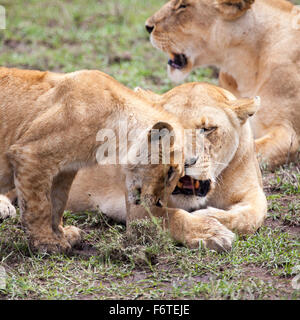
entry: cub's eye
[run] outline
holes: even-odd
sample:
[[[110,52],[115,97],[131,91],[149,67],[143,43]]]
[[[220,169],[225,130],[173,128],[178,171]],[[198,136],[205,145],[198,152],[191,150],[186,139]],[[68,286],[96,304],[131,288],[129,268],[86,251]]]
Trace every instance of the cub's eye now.
[[[174,180],[173,179],[175,176],[176,171],[175,171],[174,167],[170,167],[168,173],[168,181]]]
[[[209,127],[207,128],[202,128],[201,131],[203,133],[206,135],[207,135],[213,132],[218,128],[216,127]]]

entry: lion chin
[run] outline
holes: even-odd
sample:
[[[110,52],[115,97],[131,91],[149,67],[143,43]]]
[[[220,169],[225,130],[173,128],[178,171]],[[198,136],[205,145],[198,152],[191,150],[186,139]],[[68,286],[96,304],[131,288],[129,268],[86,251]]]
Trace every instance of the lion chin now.
[[[172,82],[176,83],[180,83],[184,82],[185,79],[189,76],[190,72],[190,71],[183,69],[185,70],[182,70],[176,69],[168,65],[167,69],[168,75]]]
[[[189,212],[192,212],[206,207],[210,197],[208,196],[202,197],[194,195],[187,195],[181,194],[175,195],[171,194],[169,201],[169,205],[173,207],[180,208]]]

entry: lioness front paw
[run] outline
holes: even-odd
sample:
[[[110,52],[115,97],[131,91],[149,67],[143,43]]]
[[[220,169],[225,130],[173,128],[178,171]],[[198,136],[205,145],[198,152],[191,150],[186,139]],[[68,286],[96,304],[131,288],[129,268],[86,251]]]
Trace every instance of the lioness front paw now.
[[[232,245],[235,239],[235,234],[231,232],[231,231],[227,229],[222,232],[221,231],[219,232],[215,235],[209,238],[205,239],[201,239],[199,240],[203,242],[204,247],[210,250],[214,250],[218,252],[229,251],[232,249]]]
[[[218,221],[213,218],[207,217],[201,219],[201,228],[198,229],[202,231],[200,231],[198,237],[196,236],[194,231],[193,237],[186,240],[188,247],[193,248],[197,248],[202,245],[205,249],[214,250],[218,252],[226,251],[230,251],[233,243],[235,239],[235,234],[228,229]]]
[[[0,195],[0,218],[4,219],[8,218],[12,218],[16,217],[16,210],[14,206],[13,206],[8,198],[2,195]]]

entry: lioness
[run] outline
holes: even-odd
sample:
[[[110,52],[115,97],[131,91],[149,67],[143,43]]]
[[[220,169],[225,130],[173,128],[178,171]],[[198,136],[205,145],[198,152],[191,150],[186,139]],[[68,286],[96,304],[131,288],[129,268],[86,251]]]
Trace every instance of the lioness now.
[[[252,119],[251,124],[255,136],[256,150],[261,162],[267,164],[272,168],[294,159],[299,148],[300,128],[300,10],[285,0],[171,0],[150,18],[146,22],[146,27],[151,36],[151,42],[157,48],[169,54],[168,71],[171,78],[175,81],[182,81],[194,68],[205,65],[214,65],[220,68],[220,85],[240,97],[249,97],[259,95],[262,100],[262,107]]]
[[[80,71],[68,74],[57,74],[49,72],[29,71],[14,69],[0,68],[0,192],[3,193],[16,187],[22,222],[28,231],[32,248],[50,252],[67,250],[80,240],[80,230],[72,226],[62,227],[62,218],[71,185],[76,174],[79,169],[96,163],[96,154],[104,142],[96,138],[100,129],[116,129],[120,121],[126,121],[128,133],[132,136],[138,135],[138,129],[152,137],[153,130],[166,129],[174,132],[175,141],[171,150],[173,155],[182,147],[183,127],[176,117],[159,108],[153,108],[149,100],[142,98],[110,77],[98,71]],[[126,181],[124,189],[129,205],[143,202],[150,206],[160,205],[174,189],[179,178],[183,175],[184,163],[174,163],[171,156],[170,164],[142,165],[143,158],[133,164],[122,166],[118,174],[124,174]],[[15,215],[15,210],[8,199],[2,195],[0,199],[0,218]],[[128,150],[141,144],[141,150],[145,150],[148,145],[138,138],[128,141]]]
[[[180,179],[168,202],[168,212],[164,215],[159,213],[160,208],[155,208],[152,214],[163,217],[169,227],[174,238],[190,247],[196,248],[201,240],[206,248],[218,250],[230,250],[234,237],[233,230],[243,234],[254,232],[263,222],[266,214],[267,206],[266,199],[262,189],[261,176],[254,150],[254,143],[251,130],[247,119],[255,113],[258,104],[258,100],[237,100],[232,94],[225,90],[215,86],[203,83],[189,83],[175,88],[161,96],[140,89],[136,92],[150,101],[156,101],[155,105],[177,115],[189,124],[186,128],[201,130],[204,148],[193,168],[186,168],[187,175]],[[124,222],[130,218],[126,214],[126,204],[123,183],[115,166],[108,166],[105,170],[101,170],[97,167],[92,167],[79,172],[71,188],[67,208],[72,211],[93,210],[100,210],[112,218]],[[135,210],[134,218],[143,217],[146,213]]]

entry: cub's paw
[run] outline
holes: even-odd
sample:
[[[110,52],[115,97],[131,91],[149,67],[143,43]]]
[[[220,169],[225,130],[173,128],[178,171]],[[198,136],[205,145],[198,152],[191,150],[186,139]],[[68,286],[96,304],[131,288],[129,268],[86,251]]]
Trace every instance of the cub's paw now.
[[[42,253],[69,253],[74,245],[78,244],[81,240],[81,230],[73,226],[68,226],[64,228],[60,226],[60,234],[50,232],[47,234],[31,236],[30,241],[30,247],[32,251]]]
[[[14,206],[13,206],[8,198],[2,195],[0,195],[0,219],[13,218],[17,217],[16,216],[16,210]]]
[[[229,251],[232,249],[232,245],[235,239],[235,234],[228,229],[217,220],[209,217],[204,217],[206,218],[201,218],[201,226],[199,234],[194,233],[194,237],[187,240],[187,245],[191,248],[197,248],[202,245],[205,249],[214,250],[218,252]]]
[[[30,239],[30,247],[33,252],[42,253],[42,254],[49,253],[47,254],[58,253],[67,253],[71,250],[71,246],[69,242],[65,239],[62,239],[59,241],[55,239]]]
[[[67,240],[71,246],[72,247],[79,243],[80,243],[81,239],[82,230],[74,226],[67,226],[63,228],[64,235]]]

